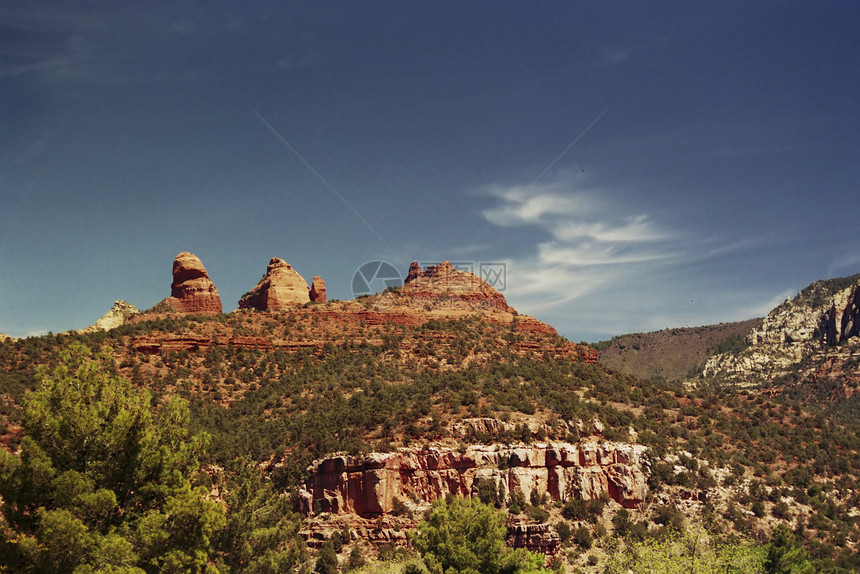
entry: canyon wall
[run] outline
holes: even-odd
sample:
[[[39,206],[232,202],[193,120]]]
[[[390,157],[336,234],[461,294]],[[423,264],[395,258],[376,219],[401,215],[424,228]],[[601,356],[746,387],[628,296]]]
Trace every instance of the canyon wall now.
[[[447,495],[476,496],[479,481],[491,480],[498,492],[507,498],[513,490],[520,490],[528,501],[532,492],[545,493],[553,500],[566,500],[572,498],[595,499],[607,494],[625,507],[634,507],[645,499],[647,488],[643,464],[644,446],[602,442],[576,445],[565,443],[542,443],[518,446],[496,445],[472,445],[460,450],[451,448],[403,449],[397,452],[353,456],[341,455],[315,461],[308,470],[310,476],[300,494],[303,512],[353,513],[366,518],[376,517],[394,511],[397,501],[410,500],[428,503]]]

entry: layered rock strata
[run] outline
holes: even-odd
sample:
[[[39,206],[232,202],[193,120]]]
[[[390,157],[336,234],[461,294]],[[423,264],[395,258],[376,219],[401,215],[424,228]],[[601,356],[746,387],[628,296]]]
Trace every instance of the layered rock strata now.
[[[175,257],[173,264],[173,281],[171,285],[171,296],[164,301],[176,312],[185,313],[217,314],[222,312],[222,304],[217,290],[201,261],[197,256],[189,252],[182,252]]]
[[[561,544],[561,540],[559,535],[551,525],[547,523],[541,524],[511,524],[507,526],[507,542],[509,546],[516,548],[524,548],[530,551],[548,555],[552,555],[557,552]]]
[[[449,448],[408,449],[390,453],[372,453],[361,456],[336,456],[316,461],[307,469],[310,477],[299,494],[303,511],[311,515],[315,509],[331,513],[352,513],[366,518],[380,516],[394,511],[395,501],[418,500],[428,503],[450,494],[460,496],[476,496],[479,481],[490,480],[498,493],[507,498],[512,491],[521,491],[528,501],[532,492],[545,493],[553,500],[566,500],[572,498],[595,499],[607,494],[625,507],[634,507],[643,501],[647,494],[646,478],[642,466],[643,446],[611,443],[587,443],[575,445],[564,442],[526,446],[472,445],[462,451]]]
[[[400,291],[414,300],[441,307],[449,306],[470,309],[479,309],[512,312],[503,295],[475,273],[457,269],[446,260],[438,265],[431,265],[422,270],[417,262],[412,262],[403,286]]]
[[[265,311],[273,311],[287,309],[310,302],[309,287],[304,278],[285,261],[279,258],[272,258],[267,267],[267,271],[256,286],[239,300],[239,307],[243,309],[255,309]]]

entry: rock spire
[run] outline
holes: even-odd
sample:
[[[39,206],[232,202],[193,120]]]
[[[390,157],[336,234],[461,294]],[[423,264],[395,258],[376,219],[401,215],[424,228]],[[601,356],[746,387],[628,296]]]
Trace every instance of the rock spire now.
[[[320,276],[314,276],[312,282],[309,295],[312,302],[317,303],[326,303],[327,299],[326,290],[326,283]]]
[[[197,256],[189,252],[181,252],[175,258],[173,264],[173,281],[171,287],[171,296],[165,301],[172,309],[181,313],[190,313],[217,314],[222,312],[222,304],[217,290],[201,261]]]

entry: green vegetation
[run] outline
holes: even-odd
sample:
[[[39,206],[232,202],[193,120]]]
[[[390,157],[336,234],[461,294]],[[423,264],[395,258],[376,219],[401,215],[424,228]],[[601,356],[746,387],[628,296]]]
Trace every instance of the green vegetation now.
[[[766,572],[764,566],[766,549],[760,546],[748,543],[720,543],[702,529],[690,528],[682,531],[677,531],[665,537],[651,537],[644,540],[629,543],[626,551],[617,553],[610,558],[604,572],[608,574],[706,574],[724,572],[735,572],[747,574],[762,574]]]
[[[441,574],[508,574],[538,572],[546,572],[542,567],[545,557],[520,549],[513,549],[505,544],[506,532],[503,515],[491,506],[474,499],[451,498],[436,501],[424,520],[419,524],[411,543],[420,552],[429,572]]]
[[[749,345],[745,337],[738,334],[731,334],[724,341],[719,344],[716,350],[716,354],[729,354],[736,355],[748,347]]]
[[[333,452],[359,453],[422,445],[448,437],[452,423],[477,416],[496,419],[495,431],[468,431],[461,442],[486,444],[591,439],[637,442],[649,446],[649,485],[654,496],[641,510],[625,510],[609,500],[559,500],[557,508],[538,495],[529,501],[518,491],[507,496],[490,480],[476,485],[480,508],[450,501],[433,508],[443,518],[425,521],[425,533],[470,511],[494,529],[503,518],[553,522],[568,556],[590,572],[601,571],[636,547],[639,556],[681,551],[701,532],[684,523],[675,507],[655,503],[657,497],[697,494],[720,485],[734,490],[729,507],[702,506],[710,542],[700,548],[703,565],[737,556],[762,557],[765,572],[851,572],[860,568],[856,543],[860,536],[860,520],[852,510],[860,506],[860,418],[833,416],[835,383],[820,381],[822,401],[791,390],[776,398],[715,388],[693,392],[672,385],[638,379],[543,352],[516,355],[511,348],[524,335],[473,318],[425,323],[419,326],[364,325],[344,327],[344,335],[319,347],[293,350],[242,347],[228,342],[233,335],[279,337],[300,341],[314,329],[315,312],[305,310],[252,324],[241,314],[159,320],[88,335],[53,335],[0,344],[0,430],[14,455],[0,452],[0,494],[4,502],[0,561],[14,571],[171,571],[275,572],[299,570],[418,571],[458,568],[442,547],[422,546],[423,559],[398,557],[386,566],[364,558],[357,545],[331,543],[339,557],[307,549],[299,531],[305,522],[293,512],[295,488],[305,480],[308,463]],[[131,337],[174,333],[211,335],[219,343],[193,351],[135,352]],[[495,535],[465,554],[463,569],[480,560],[480,547],[505,548]],[[537,563],[512,558],[491,568],[533,568]],[[598,438],[592,435],[595,418],[605,427]],[[407,519],[408,506],[400,503],[397,519]],[[788,527],[772,531],[769,520],[779,520]],[[95,351],[108,343],[116,352]],[[745,541],[754,539],[762,550],[755,550]],[[523,422],[541,421],[536,430]]]
[[[231,565],[224,571],[244,571],[246,553],[260,561],[275,545],[255,541],[252,516],[259,508],[270,508],[277,501],[247,474],[239,474],[231,483],[232,512],[208,497],[207,476],[200,472],[199,462],[209,438],[205,433],[190,434],[188,403],[176,397],[155,410],[149,394],[112,373],[113,359],[106,351],[94,355],[86,346],[72,343],[60,356],[62,364],[53,369],[39,369],[39,387],[24,398],[23,426],[28,432],[21,442],[20,458],[0,450],[0,484],[6,528],[0,543],[0,563],[21,572],[194,572],[213,571],[222,551]],[[272,560],[287,567],[293,565],[278,551]],[[266,528],[284,528],[280,522]]]

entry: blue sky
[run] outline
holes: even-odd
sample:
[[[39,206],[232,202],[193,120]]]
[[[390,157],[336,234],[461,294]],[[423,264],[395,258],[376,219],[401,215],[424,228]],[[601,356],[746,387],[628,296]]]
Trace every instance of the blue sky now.
[[[0,6],[0,332],[18,337],[85,327],[121,298],[145,309],[169,295],[172,259],[181,251],[194,251],[206,265],[228,312],[259,279],[271,257],[283,257],[305,277],[324,276],[330,298],[349,299],[355,270],[367,261],[387,260],[405,273],[410,260],[506,264],[505,296],[520,311],[547,321],[572,340],[597,341],[617,334],[755,318],[816,279],[860,273],[860,193],[860,4],[849,2],[196,2],[76,3],[5,0]]]

